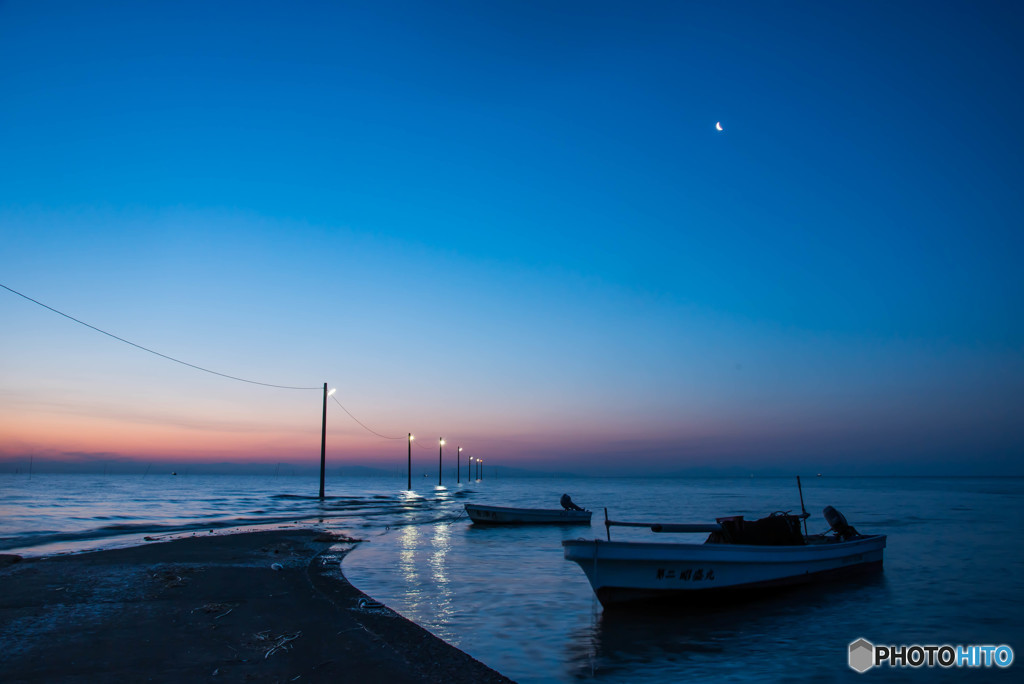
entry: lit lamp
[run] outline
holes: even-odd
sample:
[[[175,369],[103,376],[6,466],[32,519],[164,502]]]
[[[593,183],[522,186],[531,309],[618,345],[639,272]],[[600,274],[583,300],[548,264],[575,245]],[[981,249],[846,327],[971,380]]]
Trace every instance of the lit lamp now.
[[[457,477],[457,483],[461,483],[460,476],[460,459],[462,448],[460,445],[457,449],[457,467],[456,471]]]

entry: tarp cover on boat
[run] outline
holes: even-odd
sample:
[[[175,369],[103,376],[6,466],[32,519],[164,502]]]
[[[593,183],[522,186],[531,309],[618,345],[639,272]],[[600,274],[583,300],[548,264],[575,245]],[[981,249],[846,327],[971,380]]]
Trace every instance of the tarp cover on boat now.
[[[746,545],[774,545],[781,546],[806,544],[800,529],[800,517],[786,514],[774,514],[767,517],[751,521],[744,520],[743,516],[720,517],[716,521],[721,525],[722,531],[712,533],[705,543],[741,544]]]

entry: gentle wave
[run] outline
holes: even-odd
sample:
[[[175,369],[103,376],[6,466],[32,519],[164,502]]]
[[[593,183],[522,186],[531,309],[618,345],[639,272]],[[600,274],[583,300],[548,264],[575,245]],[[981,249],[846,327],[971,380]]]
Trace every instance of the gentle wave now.
[[[345,558],[345,575],[359,588],[522,684],[706,682],[725,681],[837,680],[851,674],[845,663],[847,643],[859,637],[884,643],[1020,643],[1024,638],[1018,613],[1024,590],[1021,549],[1006,538],[1007,522],[1024,518],[1024,480],[848,479],[815,478],[802,486],[812,531],[825,529],[820,508],[833,504],[862,532],[881,531],[889,535],[884,574],[864,581],[843,583],[688,618],[673,613],[632,615],[603,613],[579,567],[564,560],[560,543],[565,538],[606,536],[600,514],[591,528],[478,528],[463,516],[464,501],[544,508],[555,507],[563,491],[592,511],[607,507],[613,520],[697,522],[735,513],[755,517],[800,506],[794,480],[500,480],[404,492],[405,478],[363,478],[331,484],[328,498],[315,497],[318,482],[300,479],[217,476],[176,479],[70,476],[0,477],[0,549],[37,555],[141,543],[145,535],[162,537],[228,528],[311,523],[368,540]],[[619,540],[644,538],[648,531],[629,527],[612,533]],[[928,675],[940,680],[965,673],[933,671]]]

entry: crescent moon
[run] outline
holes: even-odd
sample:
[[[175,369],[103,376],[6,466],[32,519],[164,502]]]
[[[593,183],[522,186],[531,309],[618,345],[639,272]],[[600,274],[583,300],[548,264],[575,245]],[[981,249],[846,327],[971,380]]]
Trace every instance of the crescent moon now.
[[[715,127],[717,131],[722,131],[724,130],[720,122],[716,122]]]

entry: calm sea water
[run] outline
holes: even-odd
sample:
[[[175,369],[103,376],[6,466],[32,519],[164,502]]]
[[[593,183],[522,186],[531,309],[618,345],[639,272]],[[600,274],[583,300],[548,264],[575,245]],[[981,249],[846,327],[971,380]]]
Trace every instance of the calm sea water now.
[[[311,520],[368,539],[344,560],[344,573],[358,588],[519,682],[830,681],[892,680],[1018,680],[1020,662],[1005,670],[875,670],[860,676],[846,666],[846,645],[860,637],[882,644],[1009,644],[1018,655],[1024,647],[1024,560],[1020,528],[1024,515],[1024,479],[808,478],[803,482],[811,532],[826,530],[820,509],[833,504],[861,531],[889,534],[883,575],[790,592],[776,598],[698,615],[603,612],[579,566],[562,559],[561,539],[605,535],[599,511],[592,527],[479,528],[461,514],[464,502],[555,508],[563,491],[588,508],[608,507],[614,519],[693,522],[736,513],[758,518],[775,510],[800,510],[795,479],[654,480],[642,479],[496,479],[406,493],[399,479],[361,478],[329,482],[329,497],[322,503],[314,497],[317,482],[304,477],[162,476],[0,475],[0,551],[37,555],[138,543],[143,535],[203,533],[216,529]],[[614,539],[647,538],[649,531],[615,528]]]

